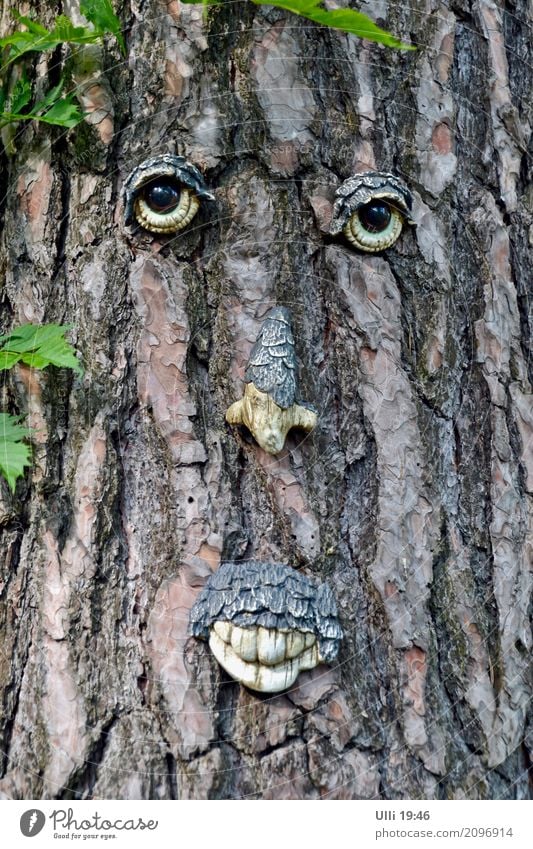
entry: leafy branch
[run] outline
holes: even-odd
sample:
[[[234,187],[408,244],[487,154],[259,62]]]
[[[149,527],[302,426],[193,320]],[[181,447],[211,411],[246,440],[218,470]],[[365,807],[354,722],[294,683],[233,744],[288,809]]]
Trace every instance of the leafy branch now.
[[[59,83],[48,91],[45,96],[31,105],[32,97],[32,87],[23,65],[20,75],[10,90],[10,70],[15,63],[21,63],[29,54],[53,52],[56,48],[66,45],[84,45],[100,43],[105,35],[110,34],[115,37],[124,55],[125,47],[119,20],[115,14],[110,0],[80,0],[80,12],[89,22],[90,26],[76,26],[66,15],[59,15],[50,31],[39,22],[13,11],[14,18],[25,28],[0,39],[0,56],[2,60],[2,77],[0,81],[0,129],[15,122],[33,120],[67,128],[75,127],[85,116],[74,102],[75,92],[64,93],[66,82],[63,74]]]
[[[376,25],[368,16],[361,12],[351,9],[337,9],[329,10],[324,7],[323,0],[250,0],[256,5],[267,5],[286,10],[319,24],[355,35],[359,37],[383,44],[389,47],[406,50],[416,49],[413,45],[405,44],[390,33]],[[224,0],[181,0],[185,3],[194,4],[202,3],[205,9],[210,5],[221,5]]]
[[[30,104],[32,97],[31,85],[26,76],[25,68],[23,70],[21,76],[14,85],[11,95],[6,99],[4,90],[0,89],[0,128],[8,124],[24,120],[34,120],[54,125],[70,128],[74,127],[83,119],[83,115],[74,101],[74,93],[61,96],[66,81],[62,78],[60,83],[48,91],[46,95],[32,106],[29,111],[23,113],[20,111]]]
[[[20,362],[32,368],[44,369],[51,365],[70,368],[81,375],[83,371],[77,359],[75,350],[65,338],[65,333],[70,327],[52,324],[41,326],[26,324],[0,337],[0,371],[8,370]],[[31,430],[21,423],[21,417],[13,416],[6,413],[0,413],[0,472],[6,480],[10,489],[14,492],[17,479],[24,475],[24,469],[30,465],[31,449],[24,441],[31,435]]]

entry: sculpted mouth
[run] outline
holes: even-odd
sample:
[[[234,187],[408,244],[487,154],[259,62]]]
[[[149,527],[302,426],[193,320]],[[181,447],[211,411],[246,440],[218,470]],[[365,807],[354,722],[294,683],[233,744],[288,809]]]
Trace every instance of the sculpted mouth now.
[[[210,630],[209,645],[214,655],[222,667],[233,677],[251,689],[264,692],[277,692],[292,686],[300,672],[314,668],[321,660],[315,635],[309,632],[291,631],[283,631],[259,627],[243,628],[226,621],[216,621]]]
[[[342,634],[333,593],[326,583],[320,584],[284,564],[249,561],[245,563],[223,563],[209,579],[192,608],[190,618],[190,633],[197,638],[208,640],[210,649],[221,666],[235,679],[252,690],[277,693],[293,685],[300,672],[311,669],[323,662],[328,663],[336,659]]]

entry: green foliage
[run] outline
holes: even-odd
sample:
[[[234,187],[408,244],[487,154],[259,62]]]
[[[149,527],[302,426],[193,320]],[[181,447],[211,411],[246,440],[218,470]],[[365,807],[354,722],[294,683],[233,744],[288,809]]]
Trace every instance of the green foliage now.
[[[63,45],[83,45],[99,43],[106,34],[111,34],[116,38],[124,55],[125,46],[121,31],[120,22],[113,10],[110,0],[80,0],[80,10],[92,26],[76,26],[66,15],[58,15],[51,31],[38,22],[13,11],[14,18],[25,28],[0,39],[0,55],[2,67],[2,77],[0,81],[0,128],[19,121],[34,120],[67,128],[75,127],[85,116],[74,102],[74,93],[63,94],[66,83],[65,76],[61,77],[59,84],[48,91],[44,97],[28,108],[32,100],[32,88],[23,66],[20,75],[9,92],[10,80],[8,70],[15,63],[19,63],[31,53],[50,52]]]
[[[71,368],[82,375],[82,370],[73,347],[65,338],[65,332],[69,330],[69,326],[63,326],[52,324],[41,326],[26,324],[14,330],[10,334],[0,337],[0,371],[11,368],[15,363],[20,362],[35,368],[43,369],[50,365]]]
[[[25,468],[30,465],[30,447],[22,441],[28,438],[30,432],[28,428],[20,424],[21,419],[4,413],[0,413],[0,472],[5,478],[12,492],[14,492],[17,478],[23,476]]]
[[[115,14],[110,0],[81,0],[80,5],[80,11],[94,26],[96,31],[101,37],[107,33],[114,35],[120,47],[123,54],[126,55],[126,49],[123,37],[122,37],[120,21]]]
[[[30,103],[32,96],[31,84],[27,79],[24,68],[21,77],[17,80],[9,97],[0,98],[0,127],[12,122],[23,120],[34,120],[68,128],[74,127],[84,118],[79,108],[74,102],[74,93],[61,96],[64,85],[64,79],[56,86],[49,90],[45,96],[34,104],[29,111],[22,114],[21,111]]]
[[[70,327],[52,324],[41,326],[27,324],[15,329],[10,333],[0,337],[0,371],[10,369],[17,363],[21,362],[33,368],[43,369],[50,365],[70,368],[80,374],[84,373],[77,359],[75,350],[65,338],[65,333]],[[4,413],[0,413],[0,472],[5,478],[11,490],[15,490],[16,480],[24,474],[24,469],[30,465],[30,447],[22,441],[31,434],[28,428],[23,426],[20,418]]]
[[[114,13],[110,0],[80,0],[80,11],[93,26],[76,26],[66,15],[60,15],[55,19],[54,27],[50,30],[32,19],[13,11],[13,15],[18,22],[26,27],[26,31],[18,30],[0,40],[0,51],[6,51],[3,60],[3,70],[29,52],[49,52],[65,44],[75,44],[80,45],[97,43],[107,34],[114,34],[124,54],[125,47],[121,32],[120,22]]]
[[[323,0],[250,0],[256,5],[269,5],[289,11],[314,22],[352,34],[362,38],[374,41],[390,47],[407,50],[414,50],[414,46],[403,43],[390,33],[377,26],[368,16],[356,10],[348,9],[342,9],[328,10],[324,7]],[[205,9],[210,5],[220,5],[224,0],[183,0],[182,2],[196,4],[203,3]]]

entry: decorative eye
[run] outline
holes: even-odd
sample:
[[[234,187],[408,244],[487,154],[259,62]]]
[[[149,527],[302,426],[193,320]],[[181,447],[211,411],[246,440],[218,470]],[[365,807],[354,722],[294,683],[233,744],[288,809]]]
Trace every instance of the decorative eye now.
[[[346,238],[358,249],[368,252],[377,252],[385,249],[394,244],[400,235],[404,222],[415,224],[410,216],[412,207],[412,195],[402,181],[393,174],[377,172],[364,172],[347,180],[337,189],[330,232],[333,236],[343,232]]]
[[[126,178],[124,186],[126,225],[135,221],[148,231],[155,233],[175,233],[186,228],[199,210],[201,200],[214,201],[214,196],[206,189],[203,178],[198,169],[183,157],[171,155],[163,155],[146,160]]]

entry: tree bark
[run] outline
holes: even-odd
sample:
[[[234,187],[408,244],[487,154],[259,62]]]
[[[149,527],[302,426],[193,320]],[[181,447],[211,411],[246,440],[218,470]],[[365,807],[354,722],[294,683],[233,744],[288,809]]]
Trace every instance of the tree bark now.
[[[249,2],[221,4],[204,21],[200,7],[134,0],[120,4],[129,52],[125,61],[110,40],[89,74],[71,61],[90,118],[69,134],[36,126],[17,127],[16,154],[2,157],[1,332],[26,322],[68,322],[86,370],[83,379],[61,370],[4,372],[2,409],[26,414],[35,431],[34,467],[13,497],[1,483],[1,791],[6,798],[521,799],[528,797],[531,628],[528,620],[533,530],[533,428],[530,247],[533,206],[527,151],[533,119],[531,41],[526,0],[360,5],[418,51],[409,53],[389,50]],[[188,612],[207,577],[225,559],[279,560],[332,585],[345,634],[338,664],[304,673],[289,693],[261,697],[227,678],[203,643],[187,638]],[[265,314],[275,304],[293,311],[303,397],[319,408],[319,427],[306,437],[293,431],[279,457],[267,456],[247,434],[224,423],[225,409],[242,395],[244,366]],[[145,158],[164,152],[183,154],[200,168],[217,197],[216,211],[176,239],[125,233],[120,190],[126,175]],[[412,188],[416,223],[383,255],[360,254],[326,234],[334,191],[343,179],[365,168],[394,171]],[[56,79],[58,55],[34,62],[39,85]],[[1,20],[4,33],[11,25],[8,1]]]

